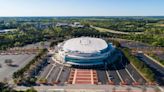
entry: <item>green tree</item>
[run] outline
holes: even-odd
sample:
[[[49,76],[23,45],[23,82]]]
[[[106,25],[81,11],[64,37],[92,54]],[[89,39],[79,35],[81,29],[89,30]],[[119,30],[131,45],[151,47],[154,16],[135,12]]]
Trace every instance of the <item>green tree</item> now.
[[[29,89],[24,92],[37,92],[37,89],[36,91],[33,87]]]

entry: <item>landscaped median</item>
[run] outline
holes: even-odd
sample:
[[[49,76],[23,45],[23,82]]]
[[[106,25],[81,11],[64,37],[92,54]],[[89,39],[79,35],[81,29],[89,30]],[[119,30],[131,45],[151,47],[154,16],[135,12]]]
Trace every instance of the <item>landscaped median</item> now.
[[[129,61],[137,70],[148,82],[155,82],[155,76],[151,69],[143,62],[138,59],[138,58],[131,54],[131,50],[127,48],[119,48],[124,54]]]

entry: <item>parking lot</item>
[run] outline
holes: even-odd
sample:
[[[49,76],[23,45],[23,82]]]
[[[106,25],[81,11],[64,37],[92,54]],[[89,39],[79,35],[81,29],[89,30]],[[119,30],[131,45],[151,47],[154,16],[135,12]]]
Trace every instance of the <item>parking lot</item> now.
[[[121,85],[130,85],[134,84],[138,85],[142,84],[141,85],[146,83],[146,81],[136,70],[126,59],[123,59],[122,62],[120,62],[113,64],[107,66],[107,68],[103,67],[101,69],[99,68],[89,69],[90,70],[92,70],[96,72],[96,74],[98,82],[95,84],[99,84],[106,85],[104,84]],[[79,77],[75,75],[75,71],[73,73],[73,75],[71,75],[73,70],[74,70],[76,70],[76,68],[60,65],[55,62],[50,58],[51,59],[49,59],[51,63],[49,64],[40,72],[39,79],[46,79],[48,84],[49,83],[63,84],[72,84],[74,77]],[[70,76],[72,76],[72,81],[72,82],[68,81],[71,79]],[[84,69],[82,69],[78,68],[79,71]],[[88,69],[86,69],[87,71]],[[81,79],[81,76],[80,77]]]
[[[26,54],[22,55],[0,55],[0,62],[1,66],[0,71],[0,81],[2,81],[7,78],[7,79],[11,79],[13,73],[19,69],[25,66],[28,62],[34,58],[35,54]],[[15,66],[10,66],[5,63],[6,58],[7,59],[10,59],[14,62],[11,64]]]
[[[135,83],[140,84],[145,84],[146,82],[146,81],[136,70],[133,66],[126,61],[124,61],[114,64],[109,65],[108,68],[107,73],[109,74],[107,74],[109,78],[108,79],[108,80],[117,85],[121,84],[125,84],[130,85]]]
[[[38,77],[39,77],[39,81],[41,79],[47,80],[47,83],[59,83],[60,81],[60,84],[65,84],[63,83],[67,82],[71,68],[69,68],[65,66],[60,65],[56,63],[49,57],[48,62],[50,62],[44,69],[43,68],[41,72],[40,70],[40,73]]]
[[[149,68],[150,66],[150,69],[154,72],[156,79],[158,83],[158,84],[163,85],[164,85],[164,68],[153,61],[147,57],[142,53],[138,53],[137,55],[138,59],[139,59],[144,62],[144,63],[148,65]]]

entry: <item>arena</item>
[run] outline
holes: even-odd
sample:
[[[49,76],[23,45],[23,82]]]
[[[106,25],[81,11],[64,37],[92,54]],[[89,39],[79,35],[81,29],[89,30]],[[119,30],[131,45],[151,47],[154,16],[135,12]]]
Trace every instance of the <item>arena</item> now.
[[[107,42],[104,40],[99,38],[87,37],[81,37],[77,38],[74,38],[61,42],[54,46],[54,49],[53,49],[47,62],[49,62],[45,69],[40,73],[39,78],[42,79],[47,79],[47,83],[50,83],[50,85],[57,84],[62,85],[69,84],[73,84],[73,85],[77,84],[81,84],[104,85],[108,84],[111,85],[137,85],[141,84],[141,85],[146,83],[146,81],[135,69],[127,60],[122,57],[122,53],[114,46],[112,44],[108,39],[105,39],[109,42]]]
[[[80,65],[84,66],[97,65],[102,65],[106,63],[107,61],[110,62],[110,61],[106,59],[111,56],[111,54],[114,50],[114,45],[113,47],[112,43],[107,44],[105,40],[99,38],[85,37],[78,37],[80,38],[75,38],[67,40],[62,43],[58,44],[58,54],[61,62],[64,63],[72,65]]]

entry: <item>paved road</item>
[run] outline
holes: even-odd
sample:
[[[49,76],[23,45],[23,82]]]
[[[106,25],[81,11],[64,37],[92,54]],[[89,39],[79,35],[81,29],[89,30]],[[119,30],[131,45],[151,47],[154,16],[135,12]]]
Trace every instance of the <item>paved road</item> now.
[[[147,64],[155,74],[156,79],[159,85],[164,85],[164,68],[160,68],[162,67],[160,66],[147,57],[142,53],[138,53],[137,56],[139,59]]]
[[[47,75],[49,71],[52,67],[52,64],[48,64],[41,72],[39,78],[42,79],[43,78],[44,79]]]
[[[119,40],[122,47],[126,47],[131,49],[136,48],[144,48],[147,47],[145,48],[152,47],[147,44],[140,42],[133,41],[123,40]]]
[[[107,77],[105,71],[106,70],[97,70],[98,82],[101,82],[101,84],[107,84],[108,82]]]
[[[121,69],[123,70],[118,70],[118,71],[120,74],[124,82],[128,82],[126,83],[129,84],[129,85],[133,83],[135,81],[133,81],[125,70],[126,69]]]
[[[99,27],[91,26],[92,28],[96,28],[95,29],[100,31],[101,32],[108,32],[118,34],[131,34],[131,32],[125,32],[113,30]],[[143,34],[143,32],[134,32],[132,33],[139,34]]]
[[[49,83],[54,82],[55,82],[57,77],[60,70],[60,67],[55,67],[50,74],[47,80],[49,81],[47,82],[51,82]]]
[[[1,81],[5,78],[11,79],[13,73],[19,69],[23,67],[31,60],[36,56],[33,54],[29,55],[25,54],[26,55],[0,55],[0,63],[2,66],[0,69],[0,81]],[[13,60],[13,64],[18,66],[15,67],[9,66],[5,64],[5,60],[7,59],[12,59]]]
[[[126,67],[131,74],[134,78],[136,81],[137,82],[142,83],[140,84],[145,84],[146,82],[146,81],[134,68],[131,64],[128,64]]]
[[[118,76],[115,70],[108,70],[109,75],[113,77],[111,80],[113,81],[115,85],[119,85],[121,81]]]
[[[124,56],[122,59],[122,62],[117,62],[119,63],[114,64],[115,67],[116,65],[116,68],[113,67],[113,65],[111,65],[108,66],[108,70],[109,76],[110,74],[113,78],[112,79],[113,83],[114,81],[116,85],[120,83],[121,81],[121,79],[120,79],[118,74],[119,73],[121,77],[123,80],[124,81],[128,83],[129,84],[131,84],[136,81],[137,82],[139,82],[141,84],[145,84],[146,82],[146,81],[135,69],[127,60]],[[116,71],[117,69],[118,71],[118,72],[117,74]]]
[[[139,53],[138,56],[140,56],[143,61],[147,63],[147,64],[155,69],[161,73],[164,74],[164,67],[161,66],[156,63],[147,57],[142,53]]]
[[[124,82],[127,82],[127,84],[132,84],[134,82],[128,73],[125,69],[124,62],[126,61],[123,60],[121,61],[116,63],[115,66],[118,71]]]
[[[71,72],[71,68],[65,67],[64,67],[59,78],[60,83],[63,84],[68,81],[70,72]]]
[[[70,70],[71,68],[64,66],[64,67],[54,62],[49,62],[51,63],[47,65],[41,72],[39,76],[39,79],[46,79],[47,78],[48,83],[51,83],[56,81],[57,79],[58,78],[59,78],[58,81],[60,81],[60,84],[64,84],[66,81],[67,83],[67,81],[69,77]],[[49,61],[52,61],[52,59],[49,59]],[[61,70],[61,75],[60,73]]]
[[[125,57],[122,57],[122,64],[121,62],[122,66],[126,67],[126,68],[131,75],[131,76],[134,78],[133,83],[135,79],[136,82],[142,83],[140,84],[145,84],[146,82],[146,81],[137,71],[128,61]]]
[[[74,85],[58,86],[43,86],[45,85],[39,86],[37,86],[33,87],[37,90],[39,91],[37,92],[55,92],[53,91],[58,92],[112,92],[114,88],[117,92],[123,91],[121,92],[128,92],[127,89],[128,88],[130,88],[132,92],[143,92],[143,88],[145,87],[126,86],[121,86],[105,85],[89,85],[85,84],[83,85],[79,84],[81,85]],[[18,86],[14,89],[19,90],[26,90],[29,88],[27,87],[22,86]],[[154,92],[154,87],[146,87],[147,92]]]

